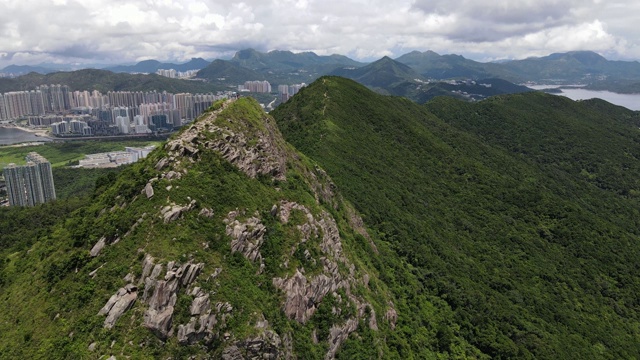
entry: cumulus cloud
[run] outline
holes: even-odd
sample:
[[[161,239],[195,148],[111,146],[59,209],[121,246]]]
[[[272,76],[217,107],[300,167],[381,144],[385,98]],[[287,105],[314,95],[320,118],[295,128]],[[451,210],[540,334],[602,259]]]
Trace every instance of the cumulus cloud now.
[[[133,62],[151,58],[166,61],[185,61],[193,57],[215,58],[228,56],[241,49],[251,47],[261,50],[284,49],[296,51],[314,51],[320,54],[340,53],[362,60],[371,60],[385,55],[394,56],[413,50],[433,50],[440,53],[458,53],[480,60],[500,58],[519,58],[561,51],[585,49],[598,51],[613,58],[640,59],[640,32],[634,15],[640,12],[640,3],[626,0],[497,0],[490,2],[475,0],[246,0],[226,2],[211,0],[55,0],[48,2],[37,0],[3,0],[0,4],[0,68],[12,63],[35,64],[42,62],[114,63]]]

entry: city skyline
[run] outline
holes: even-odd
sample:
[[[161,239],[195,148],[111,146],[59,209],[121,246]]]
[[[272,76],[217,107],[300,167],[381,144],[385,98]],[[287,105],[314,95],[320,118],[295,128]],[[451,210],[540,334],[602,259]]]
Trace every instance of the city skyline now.
[[[555,0],[481,2],[477,0],[454,2],[440,0],[348,1],[276,0],[269,1],[215,2],[205,0],[159,1],[130,0],[115,2],[96,0],[81,3],[74,0],[56,0],[46,4],[33,0],[7,0],[0,5],[0,68],[13,64],[30,65],[45,63],[74,64],[125,64],[150,59],[175,62],[184,62],[195,57],[209,59],[228,58],[240,49],[254,48],[260,51],[278,50],[313,51],[321,55],[342,54],[361,61],[369,61],[385,56],[395,57],[414,50],[431,50],[443,54],[459,54],[477,61],[523,58],[576,50],[593,50],[612,60],[640,60],[640,29],[636,25],[635,15],[640,11],[640,3],[624,0],[601,1]]]

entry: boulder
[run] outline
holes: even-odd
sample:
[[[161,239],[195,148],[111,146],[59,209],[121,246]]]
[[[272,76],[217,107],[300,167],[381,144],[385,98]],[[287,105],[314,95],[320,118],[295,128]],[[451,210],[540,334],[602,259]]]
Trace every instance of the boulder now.
[[[129,284],[123,288],[120,288],[117,293],[112,296],[107,302],[104,307],[100,310],[98,314],[107,316],[104,323],[104,327],[110,329],[114,326],[116,321],[122,316],[122,314],[132,307],[137,297],[137,288],[134,284]]]
[[[153,187],[151,183],[149,183],[151,182],[147,183],[144,189],[144,192],[147,198],[150,199],[152,196],[153,198],[154,192]]]
[[[99,239],[99,240],[93,247],[90,251],[90,256],[92,257],[96,257],[105,246],[106,244],[106,237],[103,236],[103,237]]]

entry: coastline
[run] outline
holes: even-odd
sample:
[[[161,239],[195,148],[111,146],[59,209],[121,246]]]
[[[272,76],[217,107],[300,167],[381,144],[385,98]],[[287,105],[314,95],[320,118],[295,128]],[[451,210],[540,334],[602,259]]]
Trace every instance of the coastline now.
[[[20,126],[14,123],[0,123],[0,128],[11,128],[15,129],[20,130],[34,134],[36,136],[45,138],[49,139],[53,139],[48,135],[50,131],[46,128],[36,128],[26,127]]]

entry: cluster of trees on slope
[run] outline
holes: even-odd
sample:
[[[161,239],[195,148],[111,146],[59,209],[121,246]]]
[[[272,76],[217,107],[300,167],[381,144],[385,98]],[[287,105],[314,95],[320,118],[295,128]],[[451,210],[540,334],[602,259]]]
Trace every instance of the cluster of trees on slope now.
[[[326,76],[272,112],[287,140],[324,167],[344,194],[366,215],[365,221],[413,266],[412,272],[419,278],[421,295],[445,300],[453,315],[447,329],[493,358],[630,358],[639,356],[640,284],[636,274],[639,243],[638,196],[640,169],[638,149],[640,119],[637,113],[599,101],[580,102],[538,93],[500,96],[474,105],[443,97],[422,107],[404,99],[380,96],[351,81]]]

